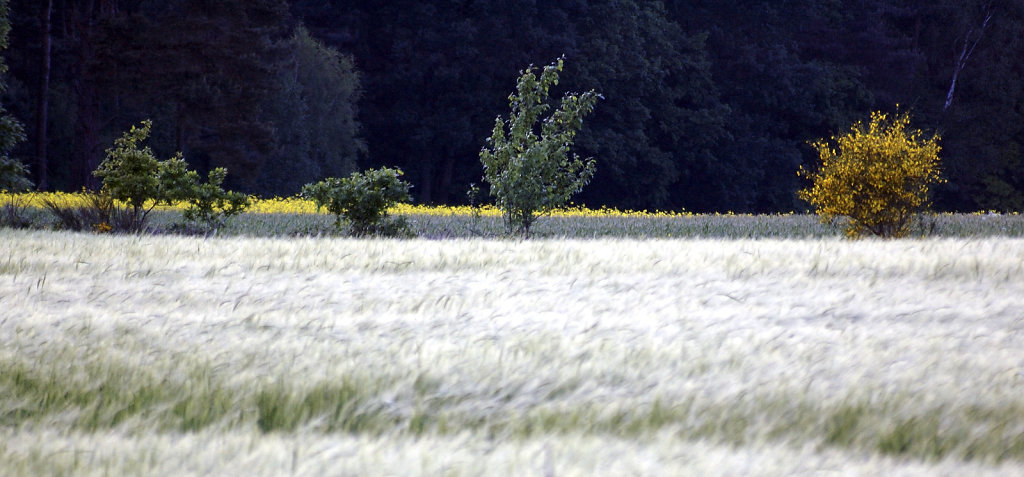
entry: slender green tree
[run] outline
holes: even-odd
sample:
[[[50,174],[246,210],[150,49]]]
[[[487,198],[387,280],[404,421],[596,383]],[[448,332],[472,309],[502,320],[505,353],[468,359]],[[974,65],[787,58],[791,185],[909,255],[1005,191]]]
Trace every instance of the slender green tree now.
[[[595,172],[595,160],[568,155],[584,118],[591,113],[600,98],[599,94],[592,90],[584,93],[568,93],[562,97],[559,107],[542,120],[541,116],[551,110],[548,99],[552,87],[558,84],[564,61],[560,58],[554,64],[544,67],[538,76],[537,69],[531,66],[521,73],[517,83],[516,92],[509,96],[510,115],[506,121],[498,117],[487,145],[479,154],[484,168],[484,178],[490,186],[490,193],[502,211],[509,230],[528,238],[533,224],[537,218],[565,205],[571,197],[589,183]]]

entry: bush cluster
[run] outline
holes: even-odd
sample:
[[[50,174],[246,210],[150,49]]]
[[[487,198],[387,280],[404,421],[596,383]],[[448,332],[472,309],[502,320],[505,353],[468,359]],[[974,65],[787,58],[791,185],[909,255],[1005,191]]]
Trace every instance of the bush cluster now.
[[[408,228],[402,218],[389,218],[387,211],[394,204],[411,201],[409,194],[410,184],[400,179],[403,173],[400,169],[385,168],[373,169],[360,173],[353,173],[347,178],[329,178],[314,184],[308,184],[302,188],[302,195],[314,201],[319,209],[324,208],[336,216],[335,228],[341,230],[347,223],[352,234],[358,236],[374,234],[393,236],[409,235]]]
[[[187,165],[180,152],[170,159],[162,161],[157,159],[150,148],[141,146],[151,132],[152,122],[146,119],[139,128],[134,126],[115,141],[114,147],[106,151],[106,157],[94,174],[102,180],[101,195],[127,204],[129,208],[128,230],[138,232],[143,230],[149,213],[157,205],[163,203],[187,202],[189,206],[183,214],[187,221],[199,223],[208,230],[215,229],[227,218],[241,213],[249,204],[249,197],[241,193],[225,191],[221,186],[228,172],[223,167],[210,170],[207,183],[202,183],[196,171],[188,170]]]
[[[114,146],[106,151],[106,157],[94,173],[103,182],[99,192],[85,192],[85,206],[44,198],[44,205],[66,229],[102,232],[144,232],[150,212],[159,204],[187,204],[182,216],[189,224],[198,226],[206,232],[215,231],[229,218],[244,212],[251,204],[251,198],[244,194],[224,190],[222,186],[228,172],[223,167],[210,170],[206,182],[201,181],[198,172],[189,170],[181,152],[166,160],[159,160],[150,148],[143,145],[152,131],[152,121],[144,120],[139,127],[133,126],[114,142]],[[346,178],[330,178],[303,187],[301,194],[336,215],[335,228],[359,236],[374,234],[390,236],[408,236],[412,233],[403,217],[388,217],[388,207],[411,200],[409,194],[410,184],[400,179],[403,173],[397,169],[383,168],[352,174]],[[8,226],[24,226],[28,223],[21,213],[22,206],[11,202],[2,212],[2,224]],[[10,184],[23,185],[24,168],[19,168],[11,174]]]
[[[800,168],[797,174],[812,181],[810,187],[799,191],[797,196],[811,204],[825,223],[845,218],[847,236],[906,237],[910,232],[913,219],[928,207],[929,186],[940,182],[938,134],[928,137],[921,131],[909,129],[910,115],[874,112],[868,124],[858,122],[844,135],[812,143],[821,161],[815,171]],[[480,157],[489,192],[503,216],[507,231],[527,238],[536,219],[562,207],[594,177],[595,161],[569,155],[575,136],[601,96],[593,91],[565,94],[556,110],[547,103],[551,88],[557,84],[564,59],[538,70],[531,66],[520,73],[515,93],[508,96],[511,112],[506,121],[499,117]],[[180,152],[166,160],[159,160],[145,143],[153,124],[147,120],[118,138],[94,174],[103,181],[101,190],[88,196],[88,205],[72,207],[51,202],[45,204],[66,227],[79,230],[144,232],[147,217],[157,204],[188,203],[183,217],[207,231],[216,231],[226,219],[244,212],[251,204],[249,196],[221,188],[228,172],[222,168],[211,169],[204,183],[196,171],[189,170]],[[400,179],[403,171],[386,167],[354,173],[344,178],[331,177],[302,187],[301,195],[335,215],[334,230],[354,235],[410,236],[411,232],[403,217],[389,217],[388,208],[410,201],[410,184]],[[16,189],[25,188],[24,168],[0,162],[0,185]],[[27,221],[10,203],[0,216],[1,223],[18,227]],[[468,195],[476,211],[479,188],[473,187]]]
[[[820,140],[813,143],[821,162],[819,170],[811,172],[801,168],[799,174],[813,181],[810,188],[799,191],[799,197],[812,205],[825,222],[841,217],[849,218],[845,231],[849,237],[858,237],[868,233],[881,237],[904,237],[910,233],[912,220],[928,206],[929,186],[941,181],[939,170],[939,136],[926,137],[922,131],[908,129],[910,118],[906,113],[890,118],[886,113],[874,112],[867,126],[860,122],[856,123],[849,132],[830,141]]]
[[[114,142],[114,146],[106,151],[106,156],[94,173],[103,182],[99,192],[85,192],[86,206],[47,199],[43,204],[58,220],[62,227],[73,230],[89,230],[99,232],[126,232],[139,233],[145,231],[150,212],[159,204],[188,203],[183,215],[187,222],[198,226],[205,232],[216,231],[227,218],[240,214],[250,205],[250,196],[236,192],[226,191],[221,187],[228,171],[220,167],[210,171],[207,182],[203,184],[196,171],[189,170],[180,152],[166,160],[159,160],[150,148],[143,145],[151,133],[152,121],[144,120],[139,127],[133,126]]]

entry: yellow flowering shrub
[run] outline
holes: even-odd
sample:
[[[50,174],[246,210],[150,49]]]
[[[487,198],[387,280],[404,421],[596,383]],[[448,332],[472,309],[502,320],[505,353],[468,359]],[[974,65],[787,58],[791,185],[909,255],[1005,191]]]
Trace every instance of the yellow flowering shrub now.
[[[910,119],[906,113],[891,118],[885,113],[873,112],[868,126],[858,121],[848,133],[828,141],[822,139],[812,144],[819,154],[821,162],[819,169],[812,172],[801,168],[798,174],[811,180],[811,187],[797,192],[800,198],[810,203],[825,222],[844,216],[849,218],[846,234],[851,237],[858,237],[868,232],[881,237],[903,237],[910,233],[911,218],[928,206],[928,191],[931,184],[941,182],[939,170],[939,135],[926,138],[922,130],[908,130]]]

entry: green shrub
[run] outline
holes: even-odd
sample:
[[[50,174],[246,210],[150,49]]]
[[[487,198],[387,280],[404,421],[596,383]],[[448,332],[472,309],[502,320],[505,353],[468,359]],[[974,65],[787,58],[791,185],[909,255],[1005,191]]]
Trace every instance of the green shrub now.
[[[484,169],[484,179],[490,186],[490,195],[496,198],[496,206],[502,210],[508,230],[529,237],[530,229],[537,218],[567,204],[570,197],[581,190],[594,177],[595,163],[593,159],[581,159],[573,153],[571,160],[568,154],[585,116],[592,112],[600,96],[592,90],[582,94],[568,93],[563,96],[559,108],[542,121],[538,132],[537,121],[551,107],[547,104],[550,88],[558,83],[564,60],[560,58],[554,64],[544,67],[539,79],[533,66],[521,73],[517,83],[517,92],[509,96],[511,112],[507,122],[498,117],[487,146],[479,153]]]
[[[939,135],[927,139],[921,130],[907,130],[910,120],[907,114],[898,115],[891,120],[885,113],[876,112],[871,115],[871,123],[866,127],[860,122],[856,123],[848,134],[833,138],[834,144],[823,140],[813,143],[819,154],[821,165],[817,172],[809,172],[801,168],[799,175],[812,179],[812,187],[798,192],[799,197],[813,205],[823,221],[831,221],[838,217],[848,217],[847,236],[858,237],[868,232],[881,237],[902,237],[909,234],[912,219],[927,207],[929,186],[941,181],[939,174]]]
[[[399,178],[403,173],[400,169],[382,168],[368,170],[363,173],[353,173],[347,178],[329,178],[314,184],[308,184],[302,188],[302,195],[316,203],[318,209],[324,208],[336,216],[335,227],[339,230],[347,222],[353,235],[360,236],[371,234],[390,235],[408,235],[409,231],[403,218],[389,219],[387,209],[398,203],[410,201],[409,190],[411,186]]]
[[[183,213],[184,218],[191,222],[201,224],[207,231],[216,229],[223,225],[226,220],[245,211],[251,205],[251,198],[247,195],[242,193],[224,190],[221,186],[227,174],[226,168],[215,168],[209,172],[207,183],[198,183],[198,176],[192,176],[196,179],[191,185],[191,196],[185,199],[190,204]]]
[[[129,218],[124,228],[138,233],[144,229],[146,220],[153,207],[161,203],[188,202],[189,206],[184,213],[185,220],[202,223],[208,229],[216,229],[226,218],[239,214],[247,208],[250,202],[249,197],[240,193],[224,191],[221,186],[228,172],[223,168],[216,168],[210,171],[206,185],[201,183],[197,172],[189,170],[180,152],[168,160],[159,161],[149,147],[139,147],[149,136],[153,122],[145,120],[140,128],[134,126],[120,138],[116,140],[114,148],[108,149],[106,157],[94,174],[103,180],[103,187],[100,195],[126,203],[130,209]]]
[[[162,163],[155,156],[149,147],[139,147],[150,135],[152,121],[144,120],[140,129],[134,126],[114,142],[114,147],[106,150],[106,157],[93,174],[102,180],[102,193],[114,200],[125,202],[131,210],[129,229],[136,232],[142,231],[147,217],[151,210],[168,195],[182,195],[177,191],[171,192],[160,185],[161,169],[169,167],[167,162]],[[179,154],[170,160],[174,167],[179,167],[184,161]]]

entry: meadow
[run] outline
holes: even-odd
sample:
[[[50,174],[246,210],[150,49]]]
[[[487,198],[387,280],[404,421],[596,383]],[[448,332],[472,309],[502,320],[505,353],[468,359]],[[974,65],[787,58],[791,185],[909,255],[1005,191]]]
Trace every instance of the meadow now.
[[[524,241],[446,234],[444,224],[413,240],[342,238],[267,225],[274,233],[225,233],[215,238],[169,234],[119,235],[0,228],[0,475],[499,475],[546,476],[622,475],[1011,475],[1024,473],[1024,245],[1017,216],[954,216],[934,227],[936,238],[847,241],[805,215],[778,216],[613,217],[576,237],[557,228],[582,218],[555,217],[546,222],[550,239]],[[994,223],[990,232],[955,233],[959,220]],[[758,220],[787,231],[778,238],[755,227]],[[283,221],[309,218],[296,214],[253,214]],[[654,230],[661,219],[665,231],[631,236],[621,230]],[[792,233],[788,219],[820,232]]]
[[[572,207],[541,218],[532,230],[535,237],[551,239],[593,239],[598,238],[653,239],[704,238],[740,239],[753,238],[806,239],[842,236],[841,224],[822,224],[814,214],[794,213],[767,215],[745,214],[696,214],[683,211],[637,211]],[[296,197],[256,199],[248,211],[227,221],[215,234],[222,236],[275,237],[329,236],[343,235],[333,229],[334,217],[318,209],[311,201]],[[468,206],[432,206],[401,204],[389,210],[391,215],[405,217],[414,236],[429,239],[478,238],[509,238],[499,210],[487,205],[476,210]],[[954,238],[1024,237],[1024,214],[974,213],[936,213],[923,215],[913,230],[913,237]],[[0,226],[23,219],[35,228],[60,229],[60,224],[44,207],[45,199],[69,206],[87,206],[83,194],[49,193],[9,194],[0,191]],[[183,204],[172,206],[156,206],[149,219],[150,234],[197,234],[182,227]]]

